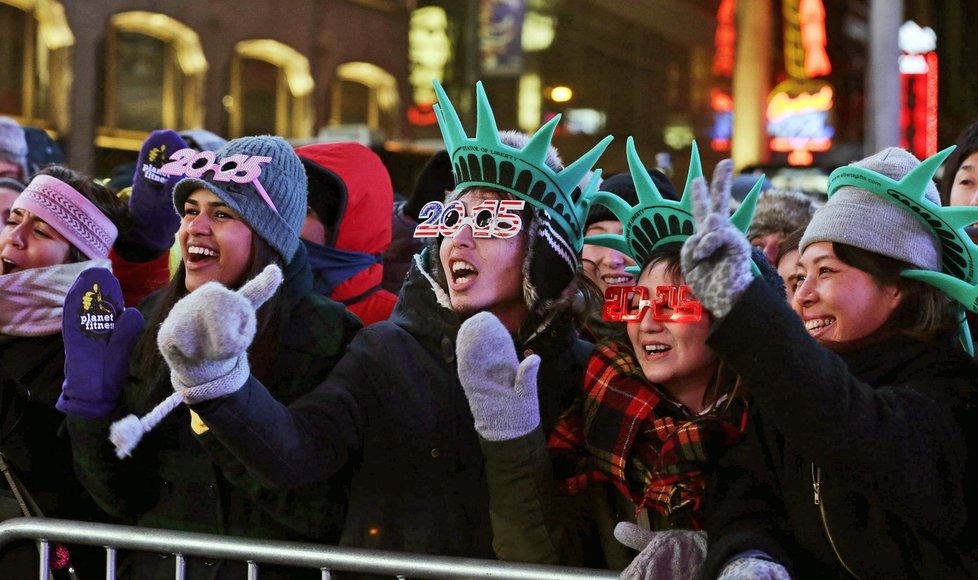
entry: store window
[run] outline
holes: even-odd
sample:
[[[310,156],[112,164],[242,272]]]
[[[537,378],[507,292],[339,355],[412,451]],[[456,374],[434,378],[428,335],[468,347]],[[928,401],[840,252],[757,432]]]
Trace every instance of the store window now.
[[[337,69],[336,76],[332,91],[331,125],[366,125],[369,129],[379,131],[387,138],[396,138],[399,134],[398,113],[400,100],[396,80],[391,74],[373,64],[361,62],[352,62],[340,65]]]
[[[202,89],[207,65],[196,33],[185,25],[166,15],[150,12],[134,11],[112,15],[107,39],[102,102],[102,122],[97,131],[96,144],[101,147],[136,151],[151,131],[161,128],[179,129],[203,126]]]
[[[231,68],[231,90],[224,103],[229,115],[230,137],[261,134],[273,134],[288,138],[299,138],[311,136],[314,123],[314,114],[311,104],[311,95],[314,85],[307,58],[296,50],[277,41],[266,39],[237,42]]]
[[[57,134],[68,130],[68,98],[71,80],[70,61],[74,37],[67,23],[62,4],[52,0],[0,0],[0,114],[11,116],[23,124],[44,128]]]

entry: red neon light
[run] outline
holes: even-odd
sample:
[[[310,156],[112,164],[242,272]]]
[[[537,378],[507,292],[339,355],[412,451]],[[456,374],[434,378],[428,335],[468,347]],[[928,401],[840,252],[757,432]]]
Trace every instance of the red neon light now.
[[[733,110],[733,101],[731,96],[727,94],[719,88],[715,87],[711,89],[710,103],[711,101],[711,110],[719,112],[729,112]]]
[[[717,28],[715,34],[715,52],[712,67],[713,75],[732,78],[735,56],[736,34],[735,22],[736,0],[721,0],[717,15]]]
[[[825,10],[821,0],[799,0],[799,15],[802,44],[805,54],[805,74],[809,78],[831,74],[831,65],[825,49],[827,42],[825,26]]]
[[[409,123],[416,126],[427,126],[437,124],[437,118],[434,112],[432,104],[419,104],[408,107],[407,112],[407,118]]]
[[[928,65],[927,86],[926,138],[925,151],[925,157],[928,157],[936,153],[937,149],[938,90],[938,60],[937,53],[933,51],[926,55]]]
[[[933,155],[937,151],[938,59],[934,51],[921,55],[911,55],[924,61],[926,66],[912,69],[914,72],[901,72],[901,99],[900,120],[901,146],[909,150],[919,157],[924,158]],[[910,107],[908,102],[911,91],[914,99],[914,107]],[[913,135],[912,143],[909,135],[912,131]]]
[[[907,150],[912,150],[909,144],[908,135],[908,130],[910,126],[910,110],[907,104],[906,94],[908,89],[909,79],[910,75],[901,73],[900,78],[900,86],[901,104],[899,116],[900,138],[900,147]]]

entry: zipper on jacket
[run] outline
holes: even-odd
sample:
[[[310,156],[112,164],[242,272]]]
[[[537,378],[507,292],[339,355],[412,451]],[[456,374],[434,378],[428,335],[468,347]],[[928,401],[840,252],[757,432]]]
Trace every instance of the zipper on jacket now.
[[[859,576],[853,572],[842,557],[836,546],[833,537],[829,528],[825,511],[825,507],[820,494],[821,476],[821,468],[811,463],[812,484],[814,492],[814,503],[819,509],[822,524],[827,538],[837,560],[850,575],[858,580]]]

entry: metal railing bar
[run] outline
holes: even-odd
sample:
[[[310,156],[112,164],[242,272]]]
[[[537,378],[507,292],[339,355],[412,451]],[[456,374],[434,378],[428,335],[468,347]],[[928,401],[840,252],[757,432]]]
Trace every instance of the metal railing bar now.
[[[120,525],[42,518],[14,518],[0,523],[0,547],[12,540],[24,538],[99,546],[117,550],[124,549],[177,554],[179,559],[190,556],[247,561],[321,569],[328,571],[352,571],[393,576],[437,578],[478,578],[534,580],[573,580],[618,578],[617,574],[608,570],[551,566],[398,552],[336,547],[317,544],[237,537]]]

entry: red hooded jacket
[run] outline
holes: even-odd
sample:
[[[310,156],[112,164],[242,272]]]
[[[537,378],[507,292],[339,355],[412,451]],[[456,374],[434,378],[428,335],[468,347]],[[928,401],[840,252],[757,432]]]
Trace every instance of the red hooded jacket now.
[[[305,145],[295,150],[305,166],[309,180],[310,195],[309,204],[319,215],[326,228],[326,246],[342,250],[382,255],[391,242],[391,229],[393,206],[393,190],[389,173],[377,155],[368,148],[358,143],[346,142]],[[395,295],[381,288],[383,263],[375,263],[338,284],[330,295],[332,299],[346,304],[348,309],[359,317],[365,326],[389,318],[397,299]]]

